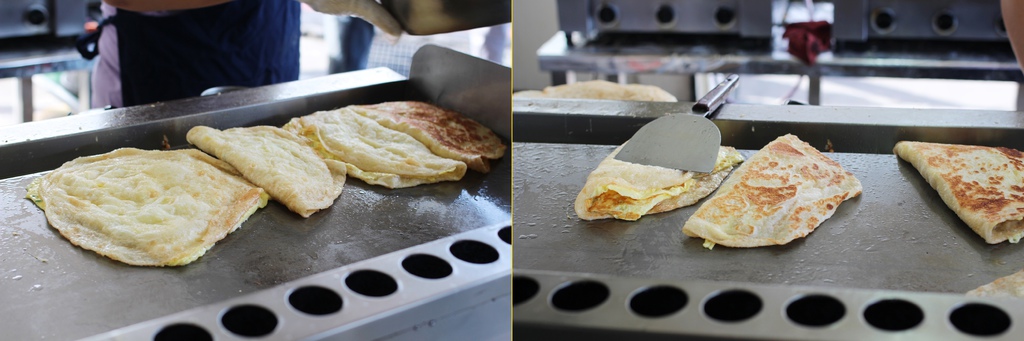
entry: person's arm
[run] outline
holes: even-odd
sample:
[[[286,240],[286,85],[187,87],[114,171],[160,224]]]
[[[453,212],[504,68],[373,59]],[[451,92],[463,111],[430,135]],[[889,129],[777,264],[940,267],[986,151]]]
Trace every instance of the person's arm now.
[[[1024,69],[1024,2],[1017,0],[1001,0],[1001,12],[1009,39],[1019,65]]]
[[[106,3],[117,8],[132,11],[142,12],[157,11],[180,10],[192,9],[212,6],[229,2],[233,0],[102,0]]]

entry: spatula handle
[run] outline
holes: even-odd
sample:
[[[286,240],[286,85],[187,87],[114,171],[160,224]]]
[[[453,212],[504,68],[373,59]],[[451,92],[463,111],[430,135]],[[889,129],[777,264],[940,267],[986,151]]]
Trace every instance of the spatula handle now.
[[[723,104],[724,104],[729,94],[735,87],[738,82],[739,76],[736,74],[732,74],[705,95],[699,99],[693,107],[693,112],[698,113],[703,112],[705,117],[710,118],[713,113]]]

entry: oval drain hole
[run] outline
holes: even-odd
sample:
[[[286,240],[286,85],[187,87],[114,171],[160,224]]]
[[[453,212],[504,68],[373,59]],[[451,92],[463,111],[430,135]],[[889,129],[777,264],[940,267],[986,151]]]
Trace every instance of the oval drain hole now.
[[[498,231],[498,235],[501,240],[510,245],[512,244],[512,228],[507,226],[507,227],[502,228]]]
[[[893,331],[900,331],[910,329],[917,326],[923,321],[924,315],[923,311],[916,305],[910,302],[899,299],[887,299],[872,304],[866,308],[863,314],[866,321],[871,325],[882,330]]]
[[[201,327],[191,324],[175,324],[162,328],[154,337],[153,341],[213,341],[213,338],[211,334]]]
[[[996,307],[985,304],[970,303],[953,310],[949,317],[951,323],[959,330],[967,334],[978,336],[991,336],[1000,334],[1008,330],[1011,324],[1011,319],[1004,311]]]
[[[391,276],[381,272],[373,270],[360,270],[352,273],[346,277],[345,282],[349,289],[355,292],[366,296],[377,297],[387,296],[397,291],[397,282]]]
[[[274,313],[267,309],[259,306],[251,305],[241,305],[229,309],[221,318],[222,325],[229,331],[238,335],[250,337],[258,337],[267,335],[273,332],[277,325],[278,321]]]
[[[439,279],[449,276],[453,270],[448,262],[436,256],[425,254],[416,254],[406,257],[402,262],[402,267],[408,272],[418,277],[430,279]]]
[[[609,297],[610,293],[608,287],[601,283],[594,281],[582,281],[572,283],[557,290],[552,297],[551,304],[558,309],[568,311],[581,311],[593,308],[601,304]]]
[[[727,322],[739,322],[751,318],[761,311],[763,304],[761,299],[756,295],[747,291],[737,290],[732,290],[719,293],[704,303],[704,311],[706,315],[716,320]]]
[[[288,300],[289,304],[294,308],[304,313],[315,315],[326,315],[341,311],[343,304],[342,298],[335,291],[319,286],[306,286],[295,290],[289,295]]]
[[[481,242],[470,240],[462,240],[453,244],[450,248],[452,255],[459,259],[470,263],[479,264],[484,264],[491,263],[498,260],[499,256],[498,252],[491,246]]]
[[[789,319],[798,324],[811,327],[820,327],[832,324],[843,318],[846,312],[845,306],[838,300],[832,297],[823,295],[811,295],[803,297],[791,302],[786,308],[786,314]]]
[[[514,276],[513,279],[513,288],[512,288],[513,304],[517,305],[533,298],[539,292],[539,283],[534,279],[522,276]]]
[[[674,313],[682,309],[688,303],[688,296],[683,290],[670,286],[657,286],[642,289],[634,295],[630,300],[629,306],[631,310],[640,315],[647,317],[663,317]]]

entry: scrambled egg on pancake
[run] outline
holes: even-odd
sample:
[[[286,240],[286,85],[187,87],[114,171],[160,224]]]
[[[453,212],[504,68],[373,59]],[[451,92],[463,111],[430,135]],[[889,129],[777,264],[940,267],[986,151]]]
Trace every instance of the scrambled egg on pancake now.
[[[587,182],[577,198],[575,207],[578,217],[587,220],[610,218],[634,221],[646,214],[653,214],[691,205],[712,192],[724,179],[730,169],[744,159],[734,148],[726,147],[720,148],[715,167],[711,173],[702,174],[646,165],[635,164],[614,159],[621,147],[619,147],[602,162],[588,177]]]

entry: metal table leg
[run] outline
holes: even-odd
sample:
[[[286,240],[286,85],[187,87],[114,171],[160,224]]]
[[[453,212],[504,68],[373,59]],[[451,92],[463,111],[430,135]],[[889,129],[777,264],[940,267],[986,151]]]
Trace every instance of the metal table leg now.
[[[553,86],[567,84],[567,72],[563,71],[552,71],[551,74],[552,79],[551,83]]]
[[[808,101],[810,105],[820,105],[821,81],[821,76],[817,75],[809,75],[809,80]]]
[[[91,108],[91,72],[87,70],[79,71],[78,82],[78,102],[79,106],[78,111],[79,113],[87,111]]]
[[[19,77],[18,87],[22,108],[22,122],[31,122],[33,119],[33,114],[34,110],[33,105],[32,82],[31,75],[26,77]]]
[[[1024,111],[1024,83],[1018,83],[1018,89],[1016,101],[1016,110],[1019,111]]]

